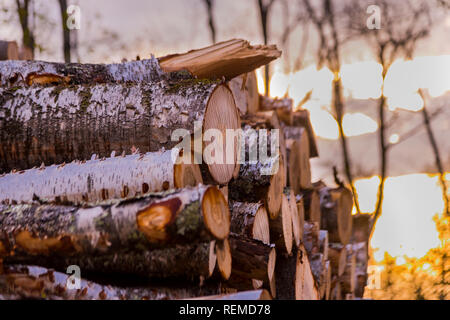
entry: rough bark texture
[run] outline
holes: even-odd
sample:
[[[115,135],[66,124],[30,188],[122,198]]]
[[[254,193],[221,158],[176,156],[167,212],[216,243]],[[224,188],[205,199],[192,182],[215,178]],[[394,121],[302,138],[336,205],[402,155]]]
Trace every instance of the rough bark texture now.
[[[272,278],[275,266],[275,261],[276,256],[274,252],[275,245],[267,245],[260,241],[236,235],[231,233],[229,239],[233,262],[232,267],[232,274],[234,274],[245,279],[256,279],[268,281]]]
[[[323,255],[324,254],[319,253],[317,254],[313,254],[309,260],[311,269],[316,285],[318,289],[319,297],[321,298],[325,295],[326,285],[326,276],[325,261]]]
[[[2,86],[18,84],[20,79],[28,84],[32,84],[32,75],[39,75],[50,74],[62,77],[69,77],[70,84],[84,84],[107,83],[125,82],[129,81],[138,82],[152,82],[170,78],[170,75],[162,71],[157,60],[153,57],[147,59],[136,61],[125,62],[118,64],[91,64],[69,63],[59,63],[40,61],[0,61],[0,73],[2,76],[0,82]],[[12,82],[10,82],[18,73],[22,77]]]
[[[285,180],[283,176],[284,168],[284,162],[280,153],[270,154],[271,150],[271,133],[268,131],[267,142],[267,160],[261,161],[261,154],[259,151],[263,142],[260,142],[259,135],[254,129],[249,126],[245,126],[243,133],[243,141],[245,141],[244,147],[242,148],[241,161],[240,169],[237,177],[231,180],[229,186],[230,198],[237,201],[256,202],[262,200],[264,201],[269,214],[272,219],[278,216],[281,205],[279,199],[279,195],[281,194],[285,184]],[[254,157],[259,153],[258,158]]]
[[[162,69],[167,72],[187,70],[193,75],[199,78],[220,79],[224,78],[228,80],[244,73],[250,72],[263,65],[281,56],[281,51],[277,50],[275,45],[266,46],[262,45],[251,46],[248,41],[240,39],[233,39],[227,41],[221,42],[205,48],[190,51],[186,53],[169,55],[158,59]]]
[[[19,58],[19,52],[17,44],[15,41],[4,41],[0,40],[0,60],[18,60]],[[1,78],[0,76],[0,80],[1,82]]]
[[[85,162],[77,161],[67,164],[55,165],[11,173],[0,177],[0,201],[4,203],[21,202],[31,202],[37,198],[49,201],[58,201],[80,203],[89,201],[93,202],[117,198],[134,197],[149,192],[158,192],[176,188],[182,188],[188,185],[195,186],[202,181],[198,165],[174,164],[178,158],[177,148],[170,151],[131,155],[89,160]]]
[[[268,216],[263,204],[260,202],[256,203],[230,202],[230,208],[231,218],[230,231],[236,234],[248,237],[249,238],[259,240],[266,244],[270,244],[270,234]]]
[[[93,153],[101,157],[109,156],[114,151],[121,153],[137,148],[142,152],[157,151],[163,148],[170,149],[180,141],[171,141],[171,136],[175,129],[185,129],[193,135],[195,121],[202,123],[206,117],[208,102],[214,91],[222,87],[221,92],[228,92],[232,100],[232,95],[228,88],[207,80],[185,80],[180,82],[171,82],[163,81],[151,83],[131,84],[106,84],[45,87],[41,86],[0,88],[0,171],[8,171],[14,168],[23,169],[39,166],[43,162],[47,164],[69,162],[75,159],[90,159]],[[226,105],[234,109],[234,105]]]
[[[126,287],[105,285],[82,279],[81,278],[80,289],[71,289],[67,286],[70,275],[41,267],[29,265],[11,265],[6,267],[6,273],[0,276],[0,300],[4,299],[9,300],[15,299],[63,300],[158,300],[181,299],[191,299],[199,296],[206,295],[219,294],[223,292],[222,288],[218,284],[208,283],[200,287],[189,283],[179,283],[176,285],[166,285],[164,286],[152,284],[136,287]]]
[[[309,257],[311,257],[316,254],[320,253],[319,233],[319,229],[317,223],[305,222],[304,227],[303,239],[303,243],[307,252]]]
[[[108,255],[91,255],[89,256],[77,255],[69,257],[52,257],[38,256],[18,257],[14,256],[5,258],[5,262],[10,263],[15,263],[28,264],[32,263],[47,267],[51,267],[61,271],[65,271],[69,265],[77,265],[85,272],[94,272],[109,275],[131,275],[151,279],[188,279],[192,281],[209,278],[213,273],[215,264],[214,243],[204,242],[204,243],[181,245],[148,251],[137,250],[133,251],[127,250],[118,250],[116,253]]]
[[[140,249],[145,250],[168,244],[182,244],[187,241],[196,242],[213,240],[218,234],[221,239],[228,237],[229,219],[228,208],[224,211],[216,205],[206,204],[210,202],[224,200],[222,194],[214,187],[200,186],[196,188],[189,188],[157,194],[152,194],[133,199],[113,201],[88,207],[61,206],[48,204],[42,205],[33,204],[23,205],[0,205],[0,241],[4,250],[0,254],[9,255],[13,253],[15,257],[39,255],[46,256],[58,255],[67,256],[76,254],[89,255],[114,253],[118,250]],[[224,225],[217,235],[217,224]],[[212,221],[215,217],[211,216],[212,211],[217,217],[218,221]]]

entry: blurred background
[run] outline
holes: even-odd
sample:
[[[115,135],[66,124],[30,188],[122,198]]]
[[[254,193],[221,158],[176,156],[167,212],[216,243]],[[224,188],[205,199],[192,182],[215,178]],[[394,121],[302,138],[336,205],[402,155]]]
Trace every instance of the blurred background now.
[[[259,92],[274,97],[291,97],[297,107],[309,110],[319,149],[320,158],[314,159],[312,165],[313,181],[323,180],[330,184],[334,182],[331,168],[335,166],[339,175],[357,194],[353,213],[372,214],[375,222],[370,244],[371,263],[381,274],[381,286],[366,288],[365,297],[379,299],[450,299],[450,228],[449,224],[450,132],[450,1],[442,0],[357,1],[353,0],[145,0],[0,0],[0,40],[15,41],[37,60],[94,63],[106,63],[182,52],[232,38],[244,38],[255,44],[265,43],[276,44],[283,52],[282,57],[265,69],[257,70]]]

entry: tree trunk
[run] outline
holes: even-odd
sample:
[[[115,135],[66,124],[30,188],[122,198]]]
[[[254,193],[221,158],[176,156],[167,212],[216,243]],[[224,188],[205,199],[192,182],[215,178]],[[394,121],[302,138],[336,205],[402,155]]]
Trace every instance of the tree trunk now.
[[[162,69],[166,72],[170,72],[186,70],[199,79],[205,78],[212,79],[224,79],[229,80],[244,73],[250,72],[260,67],[281,56],[281,51],[277,50],[276,45],[265,45],[251,46],[249,42],[241,39],[233,39],[227,41],[221,42],[205,48],[190,51],[186,53],[169,55],[158,59]]]
[[[58,0],[60,9],[61,19],[61,23],[63,34],[63,46],[64,60],[67,64],[71,62],[71,43],[70,30],[68,29],[67,22],[68,17],[67,10],[67,0]]]
[[[250,280],[255,279],[263,280],[269,282],[270,282],[274,274],[276,258],[276,253],[274,245],[268,245],[258,240],[248,238],[234,234],[230,234],[229,240],[233,262],[232,267],[232,275],[236,275],[239,277]]]
[[[24,169],[44,163],[59,163],[90,158],[93,152],[101,157],[109,156],[112,151],[120,152],[127,151],[131,148],[139,148],[141,152],[157,151],[163,148],[170,149],[179,143],[171,139],[176,129],[185,129],[180,135],[193,134],[195,129],[202,138],[202,131],[198,132],[194,122],[200,122],[203,131],[219,128],[225,138],[225,129],[240,129],[239,116],[234,104],[232,93],[226,86],[204,80],[188,80],[175,83],[162,81],[152,83],[130,84],[99,84],[90,86],[52,87],[37,86],[5,89],[0,89],[0,140],[1,172],[14,168]],[[220,184],[226,184],[231,178],[237,164],[227,162],[225,151],[217,163],[203,163],[214,180]],[[204,158],[208,156],[207,150],[217,145],[199,141]],[[221,147],[226,150],[227,141],[224,137]],[[235,160],[237,157],[237,146],[234,144]],[[190,143],[184,147],[190,149]],[[216,116],[220,111],[221,117]]]
[[[18,60],[19,58],[19,51],[17,43],[14,41],[4,41],[0,40],[0,60]]]
[[[270,244],[270,235],[268,213],[261,202],[255,203],[234,202],[230,202],[230,208],[231,218],[230,231],[238,235],[261,241],[266,244]]]
[[[17,10],[18,16],[22,31],[22,46],[29,48],[34,55],[35,46],[36,46],[33,32],[30,28],[29,21],[29,16],[35,12],[29,12],[33,10],[30,7],[31,0],[27,0],[19,1],[21,0],[16,0]]]
[[[286,253],[290,255],[292,251],[293,243],[292,218],[291,210],[290,206],[289,201],[285,194],[281,195],[282,202],[281,211],[277,218],[270,220],[269,224],[270,226],[270,236],[271,242],[276,244],[277,251],[280,252]]]
[[[260,111],[275,111],[282,122],[289,126],[293,125],[293,100],[289,98],[279,99],[273,99],[266,96],[260,96],[259,107]]]
[[[339,242],[345,245],[348,243],[352,234],[352,215],[353,199],[352,194],[348,189],[341,187],[334,189],[324,187],[319,190],[321,209],[321,228],[328,231],[329,240],[332,242]]]
[[[228,236],[230,219],[227,204],[222,194],[216,187],[200,186],[195,188],[189,188],[157,194],[150,194],[143,197],[125,200],[118,200],[87,207],[61,206],[49,204],[39,205],[0,205],[0,239],[3,249],[0,255],[13,255],[17,257],[35,255],[50,256],[54,255],[67,256],[78,254],[88,256],[102,254],[114,254],[118,250],[140,249],[145,250],[171,244],[184,244],[188,241],[193,242],[209,241],[215,239],[224,239]]]
[[[46,201],[68,203],[93,202],[117,198],[133,197],[150,192],[158,192],[176,188],[177,189],[196,185],[203,182],[198,165],[178,163],[180,159],[176,149],[168,151],[113,157],[102,159],[95,159],[84,162],[74,162],[67,164],[55,165],[6,174],[0,178],[0,201],[4,203],[23,202],[31,202],[37,198]]]
[[[301,193],[303,189],[308,189],[312,187],[311,180],[311,176],[309,148],[309,142],[306,131],[303,128],[285,127],[283,129],[285,136],[287,155],[287,169],[289,186],[291,186],[296,194]]]

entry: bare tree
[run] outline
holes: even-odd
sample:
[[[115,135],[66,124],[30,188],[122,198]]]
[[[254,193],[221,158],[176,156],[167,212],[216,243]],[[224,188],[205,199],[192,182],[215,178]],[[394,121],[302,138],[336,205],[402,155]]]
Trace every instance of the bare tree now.
[[[63,46],[64,60],[67,64],[71,62],[71,36],[70,31],[67,25],[67,20],[68,16],[67,11],[67,0],[58,0],[60,9],[62,27],[63,35]]]
[[[343,127],[343,117],[345,112],[345,108],[342,91],[342,82],[340,77],[341,61],[340,53],[341,47],[348,39],[346,35],[339,37],[338,32],[337,19],[343,15],[334,8],[334,1],[330,0],[322,0],[313,2],[319,6],[313,6],[310,0],[303,0],[303,4],[307,13],[307,17],[310,22],[314,26],[318,33],[319,39],[319,43],[316,55],[318,67],[320,67],[325,64],[334,74],[334,78],[332,84],[332,103],[333,115],[338,125],[340,141],[342,151],[345,175],[353,193],[354,201],[357,212],[360,213],[359,204],[351,170],[351,161],[346,138]]]
[[[260,14],[260,19],[263,36],[264,44],[268,44],[269,31],[268,28],[268,18],[270,11],[274,4],[275,0],[268,0],[266,1],[262,0],[258,0],[258,6]],[[265,95],[268,96],[269,94],[269,65],[264,66],[264,77],[265,91]]]
[[[213,12],[214,4],[215,0],[203,0],[203,1],[205,4],[207,9],[208,19],[208,23],[211,35],[212,44],[216,42],[216,30],[215,25]]]
[[[18,15],[20,23],[22,30],[22,45],[30,50],[34,56],[36,44],[32,25],[31,20],[33,14],[32,5],[32,0],[16,0],[17,10]]]
[[[377,200],[373,217],[371,229],[374,230],[374,226],[382,211],[382,205],[384,197],[384,187],[388,169],[388,151],[393,145],[386,141],[387,122],[386,109],[386,97],[384,91],[384,86],[386,77],[394,61],[400,57],[412,59],[417,43],[428,35],[432,24],[432,20],[430,16],[430,9],[425,1],[415,2],[407,0],[394,2],[385,0],[377,0],[365,4],[360,1],[354,1],[345,9],[349,14],[350,29],[355,31],[361,36],[369,42],[377,61],[382,67],[382,80],[381,93],[378,104],[380,168],[380,180],[378,188]],[[369,4],[376,4],[381,10],[382,16],[380,28],[369,29],[366,25],[367,16],[363,16]],[[390,121],[391,126],[394,121]]]

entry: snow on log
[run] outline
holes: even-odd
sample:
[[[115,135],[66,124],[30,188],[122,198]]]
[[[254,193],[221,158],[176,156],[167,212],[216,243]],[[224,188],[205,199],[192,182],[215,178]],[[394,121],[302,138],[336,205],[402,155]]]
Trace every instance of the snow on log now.
[[[231,40],[220,42],[210,46],[180,54],[173,54],[163,57],[158,58],[161,68],[166,72],[172,72],[184,70],[188,71],[197,78],[223,79],[229,80],[237,76],[254,70],[261,66],[265,65],[281,56],[281,51],[277,50],[276,45],[258,45],[252,46],[248,41],[240,39],[231,39]]]
[[[146,250],[170,244],[184,244],[188,241],[193,242],[209,241],[216,239],[226,239],[229,232],[230,218],[227,204],[222,194],[215,186],[200,186],[193,188],[188,188],[153,194],[125,200],[117,200],[81,207],[46,204],[0,205],[0,254],[19,256],[39,255],[48,256],[57,255],[61,256],[110,254],[118,250],[137,249]]]
[[[108,199],[133,197],[150,192],[158,192],[176,188],[177,189],[196,185],[203,182],[198,164],[181,164],[177,148],[169,151],[122,156],[99,159],[94,159],[87,161],[76,161],[66,164],[38,168],[22,171],[18,171],[0,176],[0,202],[7,203],[18,202],[31,202],[37,198],[52,201],[66,203],[94,202]]]
[[[176,146],[181,138],[200,130],[197,134],[201,139],[202,133],[210,129],[218,129],[224,136],[222,150],[227,150],[226,129],[240,129],[239,115],[235,105],[233,96],[228,87],[217,82],[206,80],[189,79],[176,82],[165,81],[135,84],[109,84],[58,86],[41,86],[0,88],[0,171],[4,172],[13,169],[25,169],[38,166],[43,162],[47,164],[68,162],[91,158],[93,153],[101,157],[107,157],[114,151],[121,153],[137,148],[142,152],[155,152],[164,148],[168,150]],[[203,163],[211,177],[219,184],[225,184],[230,180],[237,165],[236,161],[230,163],[226,158],[227,152],[223,152],[222,159],[209,164]],[[200,149],[205,157],[207,147],[215,147],[216,143],[200,140]],[[172,134],[181,133],[172,141]],[[236,159],[238,146],[234,145]],[[175,129],[186,129],[182,133]]]

